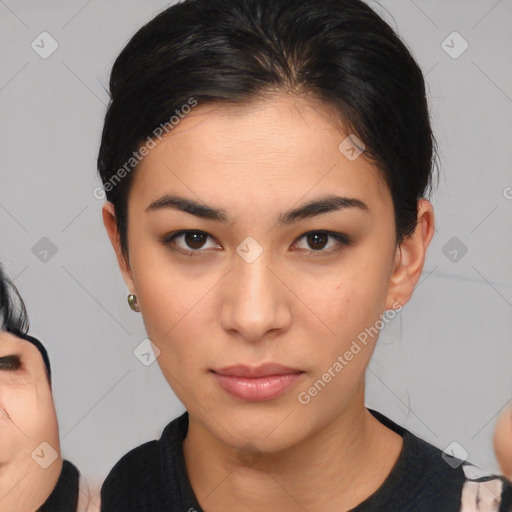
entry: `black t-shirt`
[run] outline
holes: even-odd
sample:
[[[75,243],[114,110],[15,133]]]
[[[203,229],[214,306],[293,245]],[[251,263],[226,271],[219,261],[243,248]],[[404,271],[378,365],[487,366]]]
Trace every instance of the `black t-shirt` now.
[[[54,490],[45,502],[36,512],[77,512],[79,497],[79,484],[80,474],[77,468],[69,461],[63,459],[63,463],[60,475]]]
[[[399,457],[387,478],[375,492],[349,512],[455,512],[479,510],[491,512],[512,512],[512,484],[502,476],[494,475],[479,476],[474,465],[446,455],[443,451],[418,437],[377,411],[367,408],[379,421],[403,437],[403,446]],[[203,512],[196,498],[187,475],[182,444],[188,429],[188,413],[186,412],[166,426],[159,440],[147,442],[130,451],[120,459],[112,469],[103,484],[101,491],[101,512]],[[461,507],[463,501],[466,508]]]

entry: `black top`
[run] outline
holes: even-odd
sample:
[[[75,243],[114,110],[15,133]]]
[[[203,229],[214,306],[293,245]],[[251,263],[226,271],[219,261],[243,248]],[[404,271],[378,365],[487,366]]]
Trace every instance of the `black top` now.
[[[80,474],[77,468],[70,461],[64,460],[59,478],[53,491],[42,506],[36,512],[77,512],[79,496],[79,482]]]
[[[380,422],[403,437],[402,451],[392,470],[382,485],[370,496],[349,512],[461,512],[461,496],[471,494],[470,499],[484,500],[484,493],[473,496],[475,488],[464,490],[468,485],[480,485],[487,493],[491,488],[489,480],[498,485],[494,493],[500,505],[499,512],[512,512],[512,484],[502,476],[492,475],[477,480],[469,479],[464,468],[474,465],[446,455],[443,451],[418,437],[377,411],[368,409]],[[203,512],[196,498],[187,475],[182,444],[188,429],[188,413],[186,412],[166,426],[160,438],[143,444],[131,450],[116,463],[105,480],[101,490],[101,512],[185,512],[191,510]]]

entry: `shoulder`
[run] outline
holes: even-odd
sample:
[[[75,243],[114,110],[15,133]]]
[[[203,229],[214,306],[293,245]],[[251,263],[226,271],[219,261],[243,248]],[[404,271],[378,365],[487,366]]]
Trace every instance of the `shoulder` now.
[[[465,477],[462,467],[463,461],[446,453],[438,447],[419,437],[407,431],[409,446],[409,452],[407,458],[407,464],[404,468],[404,478],[411,492],[410,499],[418,506],[420,511],[440,510],[458,512],[460,505],[461,493]]]
[[[159,441],[154,440],[145,443],[131,450],[120,458],[110,471],[103,483],[101,489],[101,510],[110,512],[133,509],[129,507],[135,507],[141,496],[155,496],[158,492],[160,487],[159,460]]]
[[[169,423],[164,429],[160,438],[142,444],[131,450],[120,458],[110,471],[103,483],[101,489],[101,512],[156,511],[165,510],[166,497],[165,493],[168,482],[164,482],[164,476],[163,463],[169,449],[175,446],[180,440],[178,436],[177,423],[182,422],[184,417],[179,417]]]
[[[142,444],[132,449],[120,458],[110,471],[104,483],[104,485],[116,479],[125,478],[133,478],[142,474],[146,474],[157,470],[159,441],[153,440]]]
[[[45,502],[38,510],[38,512],[49,512],[57,510],[62,511],[76,511],[79,498],[79,480],[81,476],[76,466],[67,460],[63,460],[62,468],[57,482],[52,492]]]
[[[435,446],[420,438],[413,435],[413,455],[416,459],[416,468],[422,468],[424,499],[429,500],[438,507],[456,512],[512,512],[512,483],[502,476],[494,474],[467,460],[463,460]]]
[[[390,511],[403,510],[414,510],[414,512],[430,512],[434,510],[446,512],[512,512],[512,483],[502,476],[493,474],[482,469],[464,458],[457,457],[452,445],[442,449],[424,439],[372,408],[367,409],[383,424],[403,437],[404,442],[402,452],[385,484],[369,501],[370,508],[360,508],[361,512],[368,510]]]

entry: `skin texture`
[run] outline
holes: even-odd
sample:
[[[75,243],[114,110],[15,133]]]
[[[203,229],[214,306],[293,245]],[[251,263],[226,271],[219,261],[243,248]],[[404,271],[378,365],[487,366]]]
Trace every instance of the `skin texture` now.
[[[241,508],[249,511],[344,510],[355,506],[376,490],[387,477],[402,450],[402,438],[379,423],[364,407],[364,377],[378,336],[374,336],[306,406],[298,402],[299,393],[307,390],[346,352],[361,331],[374,325],[386,310],[401,307],[408,301],[421,274],[427,248],[435,230],[432,204],[423,198],[418,205],[418,227],[412,236],[396,247],[393,204],[389,190],[364,153],[352,162],[337,149],[346,136],[325,107],[307,100],[283,95],[240,106],[199,105],[143,159],[136,172],[128,200],[128,262],[121,253],[113,206],[106,202],[102,217],[130,293],[136,294],[148,336],[159,349],[158,364],[171,387],[189,412],[190,424],[183,448],[190,480],[201,505],[210,512]],[[302,370],[305,374],[280,397],[260,402],[245,402],[229,395],[219,386],[210,370],[239,363],[255,366],[272,361]],[[306,219],[284,227],[274,225],[280,213],[332,192],[366,202],[369,211],[350,208]],[[231,219],[227,225],[167,208],[146,212],[148,205],[168,192],[224,209]],[[347,234],[353,242],[344,247],[330,237],[318,245],[303,234],[323,230]],[[238,255],[237,247],[250,235],[264,251],[251,264]],[[200,230],[210,235],[198,241],[182,236],[166,245],[161,238],[179,230]],[[201,253],[191,257],[173,252],[171,246]],[[338,246],[341,251],[327,255]]]
[[[101,504],[101,482],[93,481],[89,481],[81,474],[79,483],[80,487],[78,499],[77,512],[100,512]]]
[[[53,490],[58,480],[62,466],[57,418],[43,360],[37,348],[25,340],[6,332],[0,332],[0,357],[18,354],[21,360],[21,367],[16,370],[10,370],[0,367],[0,510],[12,512],[25,512],[37,510],[46,500]],[[57,458],[46,468],[41,467],[49,459],[51,450],[39,447],[43,442],[48,443],[57,453]],[[35,458],[42,463],[40,464],[31,456],[35,450]]]
[[[509,403],[501,413],[496,423],[493,438],[493,444],[495,452],[501,472],[510,480],[512,481],[512,403]]]

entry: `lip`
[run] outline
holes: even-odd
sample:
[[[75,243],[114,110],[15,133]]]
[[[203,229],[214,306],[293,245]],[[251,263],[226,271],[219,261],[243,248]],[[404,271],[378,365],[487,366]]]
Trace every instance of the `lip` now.
[[[282,394],[298,380],[304,375],[304,371],[275,363],[269,363],[255,367],[244,365],[238,365],[230,366],[211,371],[221,387],[228,393],[236,398],[247,401],[263,401],[275,398]]]
[[[286,366],[276,363],[268,363],[255,367],[241,364],[226,367],[214,370],[213,371],[218,374],[228,376],[257,378],[275,375],[284,375],[303,372],[302,370]]]

